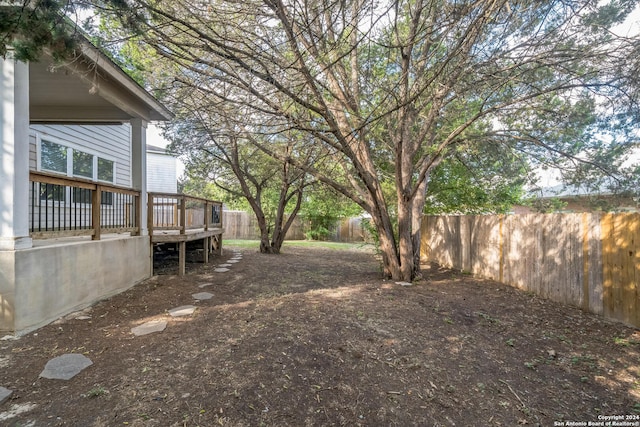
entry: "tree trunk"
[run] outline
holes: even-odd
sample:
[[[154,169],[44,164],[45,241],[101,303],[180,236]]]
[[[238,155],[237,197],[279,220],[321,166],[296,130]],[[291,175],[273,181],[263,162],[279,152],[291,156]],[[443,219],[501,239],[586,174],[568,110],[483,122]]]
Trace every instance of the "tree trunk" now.
[[[271,243],[269,236],[269,228],[267,223],[266,218],[260,207],[255,203],[249,203],[254,211],[257,220],[260,233],[260,253],[271,254],[275,254],[279,253],[279,248],[274,248]]]
[[[426,192],[428,185],[429,179],[428,176],[419,184],[413,201],[411,219],[411,236],[413,251],[413,266],[412,279],[420,278],[422,276],[420,271],[421,261],[421,234],[423,213],[426,200]]]
[[[382,262],[383,274],[385,278],[390,278],[396,280],[401,280],[399,260],[396,246],[396,242],[390,218],[386,212],[376,209],[371,209],[369,213],[371,214],[378,236],[380,248],[380,253],[382,257]]]
[[[398,229],[399,251],[399,258],[401,278],[400,280],[411,282],[413,278],[414,266],[412,231],[412,227],[413,223],[412,218],[412,212],[413,214],[411,199],[408,200],[401,196],[398,201]]]
[[[425,204],[428,179],[424,179],[419,185],[413,197],[407,200],[401,197],[398,201],[398,243],[396,248],[395,238],[392,231],[386,231],[377,225],[383,221],[375,222],[379,235],[385,276],[394,280],[410,282],[421,276],[420,269],[420,255],[422,214]]]

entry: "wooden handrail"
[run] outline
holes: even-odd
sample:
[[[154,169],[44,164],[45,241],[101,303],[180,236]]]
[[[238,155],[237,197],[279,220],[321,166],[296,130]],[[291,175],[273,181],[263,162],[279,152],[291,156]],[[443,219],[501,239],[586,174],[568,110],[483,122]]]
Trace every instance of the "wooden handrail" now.
[[[90,235],[93,240],[99,240],[102,232],[129,232],[133,235],[140,235],[140,211],[140,192],[129,188],[101,182],[96,182],[80,178],[73,178],[60,175],[37,171],[30,171],[31,191],[30,219],[31,223],[30,235],[34,238],[42,238],[59,237],[73,235]],[[55,186],[53,192],[42,199],[43,186]],[[77,189],[91,191],[91,196],[88,200],[80,193],[76,193]],[[103,193],[110,195],[104,204]]]
[[[130,188],[102,182],[97,182],[86,179],[73,177],[74,178],[67,177],[60,175],[38,171],[30,171],[30,181],[33,181],[57,185],[71,186],[79,188],[94,189],[98,186],[102,187],[102,191],[111,191],[124,194],[139,196],[141,192]]]
[[[155,230],[176,230],[181,234],[185,234],[187,230],[200,229],[208,230],[212,225],[221,228],[222,224],[222,202],[181,194],[153,192],[148,192],[148,228],[151,236]],[[219,212],[219,221],[213,225],[211,221],[211,217],[215,206]],[[193,214],[197,217],[202,216],[202,220],[195,223],[189,224],[193,219]],[[189,202],[195,202],[198,206],[196,209],[188,208]],[[197,212],[203,212],[199,215]]]
[[[148,192],[148,194],[159,197],[176,198],[181,198],[183,197],[190,200],[195,200],[204,202],[208,202],[212,204],[218,204],[222,205],[222,202],[203,198],[195,196],[192,196],[184,194],[172,193],[152,192]]]

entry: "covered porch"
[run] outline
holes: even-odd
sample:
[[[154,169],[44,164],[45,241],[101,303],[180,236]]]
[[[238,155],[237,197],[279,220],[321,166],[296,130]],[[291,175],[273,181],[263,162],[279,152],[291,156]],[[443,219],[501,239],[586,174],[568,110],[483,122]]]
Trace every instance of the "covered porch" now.
[[[146,127],[150,121],[170,120],[172,113],[87,40],[82,40],[73,58],[61,65],[45,53],[39,62],[24,63],[8,58],[0,62],[0,330],[21,333],[37,328],[65,314],[127,289],[151,275],[151,256],[146,203]],[[60,151],[57,164],[44,156],[54,153]]]

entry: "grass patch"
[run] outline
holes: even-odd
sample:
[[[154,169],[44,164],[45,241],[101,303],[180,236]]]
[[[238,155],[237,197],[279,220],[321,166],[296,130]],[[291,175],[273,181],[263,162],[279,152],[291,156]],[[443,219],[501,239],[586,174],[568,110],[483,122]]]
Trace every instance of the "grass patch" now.
[[[250,240],[228,239],[223,239],[223,249],[226,247],[231,247],[250,248],[259,249],[259,240]]]
[[[374,247],[370,244],[360,243],[345,243],[341,242],[319,241],[294,240],[290,241],[285,241],[283,247],[283,248],[292,247],[322,248],[328,249],[339,250],[355,250],[370,249]]]
[[[360,242],[361,243],[345,243],[341,242],[319,241],[293,240],[289,241],[285,241],[283,245],[283,249],[299,247],[312,248],[322,248],[336,250],[368,250],[373,249],[373,245]],[[234,239],[224,240],[223,238],[223,247],[236,247],[254,249],[258,250],[260,243],[258,240],[240,240]]]

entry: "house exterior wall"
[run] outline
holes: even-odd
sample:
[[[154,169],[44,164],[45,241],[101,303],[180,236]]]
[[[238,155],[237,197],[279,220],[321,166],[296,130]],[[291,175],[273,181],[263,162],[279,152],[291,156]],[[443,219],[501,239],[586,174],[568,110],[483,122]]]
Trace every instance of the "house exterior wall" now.
[[[147,191],[151,192],[170,193],[177,193],[177,177],[176,158],[167,154],[147,151]]]
[[[116,185],[128,187],[132,186],[131,171],[131,124],[113,125],[56,125],[40,124],[30,126],[32,133],[29,139],[30,144],[29,155],[30,170],[38,170],[37,157],[37,135],[42,139],[49,139],[53,142],[67,145],[114,161],[116,166],[115,173]]]
[[[150,241],[148,236],[131,237],[130,236],[96,241],[83,241],[38,247],[17,251],[0,251],[0,330],[24,333],[44,325],[67,313],[89,306],[97,301],[126,290],[141,281],[149,277],[151,269]]]

